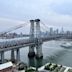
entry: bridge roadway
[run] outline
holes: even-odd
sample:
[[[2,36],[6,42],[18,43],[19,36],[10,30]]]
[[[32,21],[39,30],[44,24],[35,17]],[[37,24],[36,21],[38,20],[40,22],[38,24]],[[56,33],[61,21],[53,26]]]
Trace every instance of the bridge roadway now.
[[[54,36],[44,37],[39,38],[41,39],[34,38],[33,40],[31,39],[26,39],[20,38],[22,39],[18,39],[14,40],[16,39],[11,39],[10,41],[10,39],[6,41],[2,42],[4,41],[0,42],[0,53],[2,51],[6,51],[14,49],[17,49],[25,47],[32,45],[36,45],[36,44],[45,42],[50,40],[54,40],[61,37],[62,36],[56,35],[58,36]]]

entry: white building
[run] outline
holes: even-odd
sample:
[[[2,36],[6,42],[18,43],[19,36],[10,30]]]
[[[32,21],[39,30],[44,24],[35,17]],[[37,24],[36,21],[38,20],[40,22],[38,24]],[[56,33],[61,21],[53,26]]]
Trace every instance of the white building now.
[[[8,63],[0,64],[0,72],[13,72],[14,69],[13,66],[12,62],[6,62]]]

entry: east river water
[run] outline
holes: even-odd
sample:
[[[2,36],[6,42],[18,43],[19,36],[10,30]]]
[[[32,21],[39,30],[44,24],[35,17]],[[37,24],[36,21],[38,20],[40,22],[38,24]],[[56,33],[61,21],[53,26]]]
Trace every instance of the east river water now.
[[[68,49],[65,49],[66,48],[60,47],[60,45],[65,42],[67,42],[63,40],[52,40],[52,41],[48,41],[48,42],[46,42],[42,45],[42,51],[43,51],[43,59],[36,60],[35,58],[30,59],[28,58],[28,51],[29,51],[29,47],[22,48],[20,49],[20,59],[21,59],[21,61],[22,61],[28,65],[30,66],[37,66],[38,67],[42,66],[42,65],[46,64],[47,62],[52,62],[53,63],[61,64],[66,66],[72,66],[72,49],[71,48],[70,49],[68,48]],[[5,52],[5,59],[10,59],[10,51]],[[35,51],[36,51],[36,48]],[[67,41],[68,42],[68,41]]]

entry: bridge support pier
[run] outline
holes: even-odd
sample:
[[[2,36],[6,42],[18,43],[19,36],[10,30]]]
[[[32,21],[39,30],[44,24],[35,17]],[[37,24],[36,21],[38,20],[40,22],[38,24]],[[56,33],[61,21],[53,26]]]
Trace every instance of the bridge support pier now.
[[[14,62],[15,62],[15,59],[14,50],[11,50],[11,61]]]
[[[2,51],[1,54],[1,62],[4,63],[4,51]]]
[[[36,58],[38,59],[43,58],[42,47],[42,45],[37,45],[36,49],[37,51]]]
[[[17,49],[16,52],[16,57],[17,63],[20,62],[20,49]]]
[[[37,19],[35,20],[36,24],[36,32],[37,44],[36,49],[37,51],[36,58],[43,58],[42,47],[42,41],[40,39],[41,35],[39,34],[41,34],[40,27],[40,19]]]
[[[31,25],[30,30],[30,39],[33,40],[34,38],[34,20],[30,20]],[[35,56],[34,47],[32,44],[30,47],[29,45],[29,50],[28,57],[30,57],[30,58]]]
[[[29,50],[28,57],[30,57],[30,58],[35,56],[34,48],[33,44],[32,46],[29,46]]]

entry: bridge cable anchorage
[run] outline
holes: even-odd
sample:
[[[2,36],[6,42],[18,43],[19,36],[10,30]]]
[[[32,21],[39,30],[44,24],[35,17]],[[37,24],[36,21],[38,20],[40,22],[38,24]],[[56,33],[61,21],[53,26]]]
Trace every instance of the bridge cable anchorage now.
[[[21,24],[8,29],[8,30],[5,31],[0,33],[0,35],[4,35],[14,30],[16,30],[23,27],[28,25],[28,23],[23,23],[25,24]]]

